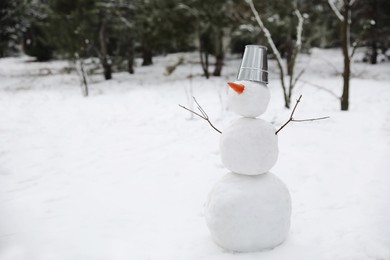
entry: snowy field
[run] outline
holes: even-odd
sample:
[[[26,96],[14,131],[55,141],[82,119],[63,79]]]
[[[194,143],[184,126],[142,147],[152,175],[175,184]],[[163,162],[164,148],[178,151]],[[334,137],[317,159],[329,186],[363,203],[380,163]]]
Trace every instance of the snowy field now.
[[[26,57],[0,59],[0,260],[182,260],[327,259],[331,260],[390,259],[390,64],[369,65],[354,62],[351,84],[350,112],[339,111],[339,101],[329,91],[340,94],[342,81],[340,74],[342,66],[341,50],[314,50],[311,55],[303,56],[299,62],[306,70],[294,93],[294,100],[302,93],[302,100],[295,115],[295,119],[330,115],[328,120],[305,123],[292,123],[279,133],[279,159],[272,171],[286,183],[290,191],[293,205],[291,230],[285,243],[270,251],[251,253],[230,253],[216,246],[212,241],[204,220],[203,207],[211,187],[227,172],[220,161],[219,136],[205,121],[193,117],[177,105],[191,106],[191,91],[216,125],[221,130],[238,116],[226,110],[227,80],[234,80],[240,59],[230,58],[223,70],[223,77],[206,80],[200,76],[200,65],[188,63],[181,66],[169,77],[163,75],[164,66],[176,62],[177,55],[156,58],[153,67],[137,67],[135,76],[118,72],[111,81],[104,81],[99,74],[90,78],[90,97],[82,97],[77,76],[62,72],[67,62],[33,63]],[[287,120],[290,112],[283,108],[282,96],[275,64],[270,61],[270,87],[272,96],[268,111],[261,117],[278,127]],[[187,60],[197,59],[196,55],[184,54]],[[322,86],[327,90],[312,86],[308,82]]]

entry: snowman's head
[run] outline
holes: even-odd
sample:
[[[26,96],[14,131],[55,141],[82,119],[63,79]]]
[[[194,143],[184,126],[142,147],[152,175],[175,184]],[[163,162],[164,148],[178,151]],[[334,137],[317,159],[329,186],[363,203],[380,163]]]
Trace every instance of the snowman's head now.
[[[230,88],[228,94],[228,109],[244,117],[250,117],[254,118],[262,114],[266,111],[268,104],[270,100],[270,93],[267,87],[264,83],[252,81],[242,80],[244,81],[227,82]]]

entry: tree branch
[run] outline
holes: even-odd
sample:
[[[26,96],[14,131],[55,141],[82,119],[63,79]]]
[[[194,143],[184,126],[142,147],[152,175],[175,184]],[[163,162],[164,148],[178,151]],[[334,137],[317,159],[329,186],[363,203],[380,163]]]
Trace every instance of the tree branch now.
[[[302,69],[295,79],[294,80],[292,84],[292,88],[294,88],[296,84],[299,80],[301,76],[302,76],[305,71],[305,69]]]
[[[282,63],[283,65],[283,62],[280,53],[276,47],[276,46],[272,38],[271,34],[262,21],[260,16],[258,12],[254,6],[253,0],[246,0],[246,1],[249,5],[254,16],[258,24],[263,31],[266,38],[276,58],[278,64],[282,72],[283,75],[284,73]]]
[[[194,96],[193,98],[194,100],[197,105],[197,109],[199,110],[201,114],[198,113],[179,104],[180,107],[188,111],[205,120],[209,123],[211,127],[219,133],[222,134],[222,132],[215,127],[211,122],[207,114],[204,110],[199,104],[195,98]]]
[[[294,78],[295,66],[297,57],[301,49],[302,45],[302,39],[303,25],[304,19],[302,15],[298,9],[296,8],[294,12],[298,19],[297,31],[296,34],[297,40],[294,47],[293,52],[290,63],[291,72],[290,76],[288,97],[289,103],[291,100],[292,90],[294,89],[295,85],[304,72],[304,69],[300,71],[300,73]]]
[[[296,103],[291,113],[290,117],[287,122],[282,125],[275,133],[276,136],[285,126],[291,122],[301,122],[312,121],[325,119],[329,118],[329,116],[316,118],[305,119],[297,120],[293,118],[295,111],[301,99],[302,95],[300,95],[296,102]]]
[[[369,26],[365,25],[364,27],[363,25],[363,30],[361,30],[356,39],[353,43],[352,45],[352,49],[351,53],[349,57],[351,58],[349,59],[352,59],[358,46],[359,46],[361,42],[363,37],[369,28]]]
[[[319,89],[327,92],[334,97],[340,100],[341,98],[336,94],[332,91],[323,86],[309,82],[304,80],[299,80],[302,82],[311,86],[315,87]]]
[[[285,71],[283,67],[283,61],[281,55],[274,42],[271,34],[262,21],[260,16],[254,5],[253,0],[246,0],[247,4],[249,5],[252,12],[254,16],[256,21],[260,27],[264,34],[271,48],[273,53],[275,56],[276,60],[280,73],[280,78],[284,96],[285,101],[285,105],[289,107],[289,103],[286,85],[285,84]]]

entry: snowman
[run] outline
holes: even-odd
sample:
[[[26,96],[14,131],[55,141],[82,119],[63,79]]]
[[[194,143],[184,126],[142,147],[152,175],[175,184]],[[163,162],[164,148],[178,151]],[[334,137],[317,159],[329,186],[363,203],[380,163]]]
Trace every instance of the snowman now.
[[[270,172],[271,168],[275,165],[278,157],[278,137],[272,124],[257,117],[264,113],[267,108],[270,98],[270,94],[266,85],[268,81],[266,48],[262,46],[248,45],[245,50],[236,82],[229,82],[228,109],[241,116],[222,132],[220,143],[221,158],[225,167],[230,171],[217,182],[211,191],[205,206],[205,218],[213,240],[220,246],[230,251],[247,252],[271,249],[279,245],[286,239],[290,225],[291,207],[290,195],[286,186],[277,176]]]

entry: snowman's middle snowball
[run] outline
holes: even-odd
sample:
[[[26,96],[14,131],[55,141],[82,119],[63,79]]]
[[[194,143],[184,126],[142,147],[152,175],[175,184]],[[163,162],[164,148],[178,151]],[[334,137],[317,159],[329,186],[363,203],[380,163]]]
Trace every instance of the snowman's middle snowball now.
[[[222,161],[226,168],[235,173],[250,175],[256,175],[264,173],[270,170],[276,162],[278,157],[278,141],[275,128],[269,123],[261,119],[249,118],[239,118],[223,131],[220,142],[220,148]]]

